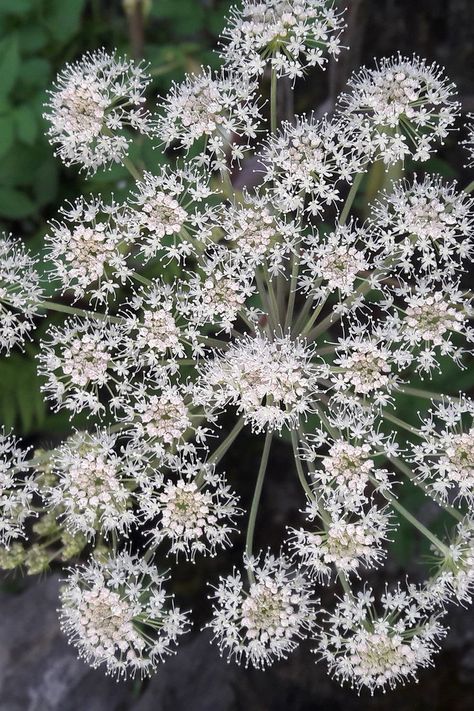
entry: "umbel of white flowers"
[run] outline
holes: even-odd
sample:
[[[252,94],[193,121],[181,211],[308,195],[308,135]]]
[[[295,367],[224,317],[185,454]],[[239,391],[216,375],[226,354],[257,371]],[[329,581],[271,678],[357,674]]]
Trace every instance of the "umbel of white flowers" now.
[[[31,337],[41,317],[49,318],[37,360],[50,407],[69,413],[72,432],[60,446],[30,454],[12,434],[0,434],[0,565],[36,573],[63,562],[69,570],[61,595],[60,623],[82,657],[116,676],[151,675],[189,627],[189,616],[175,608],[162,570],[166,553],[189,560],[218,554],[235,543],[238,523],[247,530],[241,565],[230,571],[223,556],[220,580],[211,581],[212,616],[207,626],[223,655],[259,669],[287,656],[307,636],[335,678],[372,692],[413,677],[429,664],[446,629],[440,623],[449,603],[469,604],[474,588],[474,450],[473,403],[467,396],[426,391],[419,381],[452,362],[464,369],[472,352],[472,297],[461,284],[473,253],[474,183],[464,188],[423,171],[423,164],[454,129],[460,107],[441,69],[415,57],[394,56],[354,75],[331,117],[298,116],[290,123],[278,123],[277,98],[281,78],[302,79],[311,68],[324,69],[339,53],[344,19],[330,0],[247,0],[232,10],[219,52],[224,64],[218,73],[205,68],[173,86],[157,117],[151,114],[146,68],[100,50],[87,55],[60,73],[45,110],[58,157],[91,173],[117,162],[127,166],[134,182],[124,202],[81,196],[61,208],[46,233],[46,251],[60,299],[46,298],[33,260],[12,236],[0,238],[0,347],[8,354]],[[301,486],[301,523],[288,528],[279,553],[253,550],[262,487],[272,485],[269,461],[273,439],[285,434],[293,446],[295,474]],[[427,545],[434,561],[423,585],[406,583],[372,590],[362,580],[367,570],[381,569],[402,518]],[[264,441],[250,511],[244,512],[221,467],[222,459],[244,428]],[[442,540],[398,500],[405,483],[419,488],[445,516],[446,537]],[[386,181],[362,224],[353,208],[364,180],[375,163],[390,167],[401,179]],[[127,153],[137,133],[179,152],[163,167],[134,165]],[[263,165],[258,189],[237,190],[231,181],[252,151]],[[399,408],[401,392],[419,411],[419,426],[405,422]],[[340,586],[332,606],[322,609],[318,589],[326,585]],[[224,411],[235,415],[235,427],[223,438],[220,419]],[[269,128],[261,98],[267,74],[270,80]],[[402,179],[402,160],[417,160],[417,175]],[[146,276],[159,263],[174,265],[159,278]],[[473,124],[464,143],[473,163]],[[77,430],[77,414],[87,414],[87,431]]]

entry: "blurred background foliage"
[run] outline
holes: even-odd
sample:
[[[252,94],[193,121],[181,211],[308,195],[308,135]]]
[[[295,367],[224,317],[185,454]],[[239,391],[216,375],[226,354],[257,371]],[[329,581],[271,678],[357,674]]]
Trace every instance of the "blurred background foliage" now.
[[[153,79],[149,94],[150,105],[165,94],[173,80],[179,81],[185,72],[197,71],[201,64],[216,66],[220,63],[214,49],[232,0],[0,0],[0,227],[25,241],[33,253],[40,254],[48,219],[54,218],[60,204],[81,194],[92,192],[121,199],[130,187],[130,176],[121,165],[87,179],[74,168],[68,169],[61,165],[44,135],[47,127],[42,115],[49,87],[64,64],[100,47],[132,55],[147,62]],[[340,5],[348,8],[348,28],[345,44],[352,47],[323,75],[316,73],[297,85],[294,105],[297,112],[329,112],[352,70],[376,57],[398,52],[414,52],[446,64],[448,74],[459,86],[464,110],[473,110],[474,80],[467,67],[474,66],[474,3],[470,0],[420,0],[415,6],[407,0],[348,0]],[[0,423],[37,443],[63,437],[70,429],[67,413],[51,413],[43,402],[34,359],[46,323],[41,323],[35,341],[8,359],[0,359]],[[464,157],[454,135],[436,158],[421,166],[407,164],[408,174],[418,170],[437,172],[449,179],[458,179],[462,185],[468,182],[463,165]],[[442,374],[434,374],[431,383],[412,383],[431,390],[445,392],[469,391],[474,385],[474,368],[460,369],[448,360]],[[387,183],[387,176],[376,163],[366,179],[356,205],[361,217],[366,217],[368,201]],[[164,154],[146,138],[134,143],[132,160],[151,170],[164,161]],[[399,415],[414,424],[417,420],[417,409],[425,409],[427,401],[399,395]],[[402,562],[411,554],[414,540],[409,529],[397,537],[396,557]],[[410,488],[405,495],[416,508],[420,497]],[[37,266],[46,276],[49,264],[43,258]],[[54,282],[46,287],[52,295],[55,290]],[[237,456],[236,467],[242,464]]]

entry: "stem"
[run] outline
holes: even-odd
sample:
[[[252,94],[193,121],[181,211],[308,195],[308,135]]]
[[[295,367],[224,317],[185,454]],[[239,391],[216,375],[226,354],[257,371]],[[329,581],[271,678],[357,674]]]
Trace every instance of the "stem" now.
[[[342,318],[342,308],[340,311],[336,312],[332,310],[308,335],[308,340],[311,342],[324,332],[332,325]],[[346,299],[341,305],[346,307],[350,306],[359,296],[367,294],[371,289],[371,284],[364,281],[351,296]]]
[[[441,541],[425,526],[402,505],[396,498],[385,489],[381,489],[380,492],[389,503],[408,521],[416,528],[445,555],[450,555],[450,549]],[[373,485],[377,487],[378,485],[377,479],[371,475],[368,476]]]
[[[235,440],[242,429],[244,425],[244,421],[241,417],[234,426],[231,431],[219,446],[210,457],[208,460],[208,463],[217,464],[227,451]]]
[[[234,189],[231,180],[229,170],[225,169],[221,169],[221,179],[223,191],[227,198],[231,198],[234,194]]]
[[[38,306],[47,310],[68,314],[81,316],[85,318],[89,317],[104,321],[109,321],[115,323],[123,323],[123,319],[98,312],[86,310],[50,301],[39,302]]]
[[[464,192],[469,194],[470,193],[474,191],[474,180],[473,180],[464,188]]]
[[[346,221],[353,204],[354,200],[356,196],[362,180],[365,174],[361,172],[357,174],[353,181],[352,185],[349,192],[339,218],[339,224],[344,225]]]
[[[392,414],[384,410],[382,413],[382,417],[387,420],[408,431],[419,436],[421,436],[419,429],[409,424]]]
[[[295,430],[292,430],[291,437],[295,461],[298,477],[303,488],[306,494],[310,500],[315,500],[315,496],[313,492],[306,479],[302,465],[301,460],[298,454],[298,443],[299,443],[297,434]]]
[[[263,307],[266,311],[270,322],[271,329],[274,331],[276,330],[278,323],[278,317],[274,310],[273,305],[270,300],[270,296],[265,287],[265,284],[261,274],[260,273],[258,267],[255,271],[255,275],[258,291],[261,297]]]
[[[149,279],[143,276],[136,272],[131,272],[131,277],[140,283],[146,286],[150,286],[153,282]]]
[[[346,574],[336,567],[338,576],[344,591],[348,597],[354,599],[354,595],[352,591],[346,575]]]
[[[299,252],[292,255],[292,267],[287,307],[284,325],[285,332],[289,327],[293,317],[294,308],[296,293],[298,273],[299,271],[299,261],[300,257]]]
[[[315,308],[311,316],[304,327],[301,332],[301,336],[307,335],[310,331],[322,310],[327,300],[323,298],[320,302]]]
[[[449,395],[442,394],[438,393],[434,393],[421,389],[405,386],[399,390],[405,394],[411,395],[422,398],[432,400],[438,400],[442,401],[448,398],[455,401],[459,401],[459,398]]]
[[[259,506],[262,489],[268,462],[269,455],[273,434],[271,430],[267,430],[259,469],[256,482],[255,489],[250,511],[246,537],[245,550],[248,559],[252,556],[254,534],[256,518]],[[255,582],[253,572],[248,569],[249,580],[252,585]]]
[[[139,170],[128,156],[127,156],[122,159],[122,163],[136,181],[140,181],[142,178],[142,171]],[[103,134],[110,137],[114,135],[110,129],[103,125],[102,130]]]
[[[298,333],[301,329],[310,311],[312,305],[315,299],[314,295],[308,294],[302,307],[297,317],[296,321],[292,327],[292,333]]]
[[[277,126],[277,75],[275,70],[272,66],[271,72],[270,91],[270,112],[271,132],[276,134]]]

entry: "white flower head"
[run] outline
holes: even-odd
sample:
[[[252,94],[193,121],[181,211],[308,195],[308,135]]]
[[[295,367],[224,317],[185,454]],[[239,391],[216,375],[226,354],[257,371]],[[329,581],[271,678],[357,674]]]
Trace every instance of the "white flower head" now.
[[[173,171],[164,166],[157,175],[146,172],[136,186],[131,201],[134,208],[134,217],[140,236],[140,243],[143,256],[147,259],[159,255],[167,261],[175,259],[180,261],[196,253],[195,240],[201,248],[209,242],[214,226],[213,216],[214,210],[206,200],[214,194],[205,178],[190,169],[177,169]]]
[[[354,118],[355,124],[369,130],[368,149],[372,148],[387,164],[397,162],[410,154],[414,160],[424,161],[429,158],[437,143],[444,140],[452,128],[459,109],[459,103],[454,100],[455,86],[447,81],[442,70],[435,64],[430,65],[415,56],[409,58],[399,55],[382,59],[374,69],[363,68],[348,81],[351,92],[340,97],[340,114]]]
[[[386,592],[380,599],[381,612],[373,608],[374,599],[370,590],[353,597],[346,595],[338,604],[334,612],[327,615],[320,634],[318,647],[314,651],[327,662],[331,674],[337,679],[359,689],[366,687],[372,693],[416,677],[417,670],[431,665],[433,653],[437,651],[438,641],[446,633],[435,614],[430,614],[409,594],[397,588],[393,593]]]
[[[82,299],[86,297],[95,302],[105,302],[123,285],[130,276],[131,270],[127,263],[127,256],[137,237],[137,231],[129,207],[113,202],[106,204],[99,196],[86,200],[81,197],[72,204],[60,210],[61,221],[53,221],[46,236],[46,243],[49,250],[49,256],[54,266],[51,275],[53,279],[60,279],[64,292],[71,291],[75,299]]]
[[[112,392],[110,388],[121,380],[126,387],[125,369],[118,357],[119,347],[124,337],[125,330],[123,326],[102,320],[70,318],[61,327],[51,326],[48,330],[47,335],[48,339],[43,342],[39,355],[39,372],[45,377],[45,383],[42,387],[48,399],[52,400],[56,409],[65,408],[73,412],[79,412],[87,408],[92,414],[98,414],[105,409],[100,394]]]
[[[185,357],[185,344],[193,340],[195,335],[193,331],[189,329],[180,309],[179,286],[166,284],[160,280],[154,280],[151,285],[143,288],[131,298],[123,315],[128,325],[128,331],[123,342],[123,355],[125,360],[140,367],[155,367],[158,371],[167,367],[174,368],[173,364],[175,359]]]
[[[386,489],[390,488],[390,483],[387,470],[375,466],[373,447],[366,441],[359,442],[355,437],[352,442],[344,438],[333,440],[326,455],[319,455],[319,447],[308,443],[303,458],[313,462],[318,456],[321,465],[311,469],[312,483],[316,492],[321,496],[327,507],[341,509],[349,512],[361,510],[369,500],[368,490],[375,480],[379,488]]]
[[[240,572],[235,572],[226,578],[222,578],[210,597],[213,601],[214,618],[205,626],[210,628],[221,652],[240,663],[260,669],[270,666],[275,660],[284,659],[314,627],[316,618],[318,601],[313,597],[311,586],[300,573],[293,571],[290,562],[282,556],[276,557],[266,554],[261,562],[257,559],[245,560],[251,576],[247,586]]]
[[[272,275],[284,272],[285,264],[291,254],[294,253],[302,237],[302,231],[301,226],[297,221],[280,214],[275,203],[269,200],[267,196],[259,193],[250,194],[244,189],[242,199],[222,208],[220,216],[220,225],[224,234],[224,238],[228,243],[234,254],[245,263],[256,265],[266,262]]]
[[[188,631],[188,623],[186,615],[173,606],[171,596],[167,595],[164,586],[166,579],[155,567],[138,558],[121,552],[116,557],[100,562],[93,560],[84,565],[72,570],[61,591],[60,623],[71,644],[77,648],[80,656],[94,668],[104,665],[108,674],[118,677],[150,676],[166,656],[173,653],[180,635]]]
[[[337,10],[334,3],[326,0],[244,0],[240,7],[231,9],[229,22],[222,34],[226,42],[221,51],[221,56],[227,64],[250,76],[261,74],[268,62],[279,76],[288,76],[294,79],[302,75],[307,68],[316,66],[323,69],[328,61],[327,55],[337,57],[340,51],[340,35],[344,27],[342,16]]]
[[[117,435],[111,434],[105,430],[98,430],[92,433],[77,432],[52,451],[50,458],[51,473],[54,477],[54,484],[42,492],[47,507],[57,511],[66,528],[74,534],[79,532],[91,539],[98,532],[106,536],[113,531],[120,533],[125,533],[136,518],[132,510],[132,493],[129,485],[133,480],[135,464],[127,466],[126,456],[117,454]]]
[[[455,401],[447,399],[434,405],[423,420],[421,429],[423,438],[421,442],[412,445],[411,460],[418,477],[433,495],[446,501],[453,496],[457,500],[465,500],[470,507],[474,502],[474,403],[465,397]]]
[[[336,351],[336,356],[333,362],[336,367],[331,377],[334,390],[339,393],[346,394],[352,394],[363,400],[372,398],[375,404],[385,404],[390,398],[390,393],[399,386],[398,370],[411,362],[411,356],[400,346],[395,345],[381,332],[374,328],[372,333],[368,333],[366,327],[354,323],[348,336],[340,339]]]
[[[225,353],[199,366],[200,376],[196,389],[196,401],[216,411],[230,405],[236,406],[238,413],[243,415],[245,421],[250,423],[255,433],[266,429],[279,430],[296,426],[300,416],[306,416],[313,411],[312,403],[318,394],[317,368],[311,361],[313,350],[302,341],[294,341],[285,336],[270,340],[262,335],[254,337],[244,337],[231,345]]]
[[[418,270],[436,276],[440,273],[446,277],[452,275],[463,267],[463,262],[471,257],[473,249],[472,231],[474,223],[474,199],[456,189],[456,184],[443,184],[440,178],[428,176],[421,180],[416,179],[411,185],[404,180],[396,182],[390,194],[385,194],[383,200],[375,203],[373,207],[373,217],[375,226],[383,232],[386,252],[393,255],[394,264],[398,264],[404,273],[414,273]]]
[[[124,413],[121,417],[127,429],[127,433],[133,442],[140,442],[159,457],[164,455],[168,449],[183,441],[186,433],[194,431],[189,398],[182,386],[172,384],[165,375],[154,379],[150,379],[145,383],[139,383],[132,388],[122,403],[122,408]]]
[[[14,346],[23,344],[35,327],[34,319],[38,314],[39,304],[42,299],[43,294],[38,275],[35,270],[35,260],[29,256],[21,243],[14,241],[12,237],[2,234],[0,238],[0,352],[5,351],[7,356]]]
[[[439,605],[448,602],[454,602],[461,605],[472,604],[474,589],[474,521],[468,513],[457,525],[453,539],[444,553],[438,549],[433,551],[435,565],[437,569],[435,574],[427,583],[425,587],[428,595]]]
[[[399,308],[388,317],[396,334],[395,338],[406,344],[414,355],[417,370],[421,372],[430,371],[435,367],[439,369],[440,357],[451,357],[459,366],[463,366],[463,357],[472,349],[458,343],[460,335],[466,343],[474,343],[474,332],[469,322],[473,316],[472,299],[460,289],[459,280],[444,279],[440,281],[421,277],[416,280],[416,285],[406,283],[395,289],[396,295],[403,298],[403,302],[398,302]]]
[[[185,306],[184,313],[192,324],[199,329],[206,324],[212,324],[222,330],[230,332],[240,312],[247,313],[247,301],[255,293],[254,274],[251,263],[247,263],[239,254],[224,247],[217,248],[203,260],[198,271],[192,272],[187,286],[188,292],[188,300]]]
[[[169,93],[165,100],[165,112],[158,118],[156,131],[159,138],[168,146],[174,143],[188,151],[198,139],[204,139],[204,146],[199,156],[199,162],[207,163],[212,170],[228,170],[227,158],[239,160],[250,146],[248,141],[255,138],[260,119],[260,111],[254,96],[258,85],[255,81],[231,71],[224,71],[213,76],[210,70],[203,69],[199,75],[190,75],[180,84],[173,84]],[[233,144],[233,136],[238,137],[239,141]]]
[[[303,270],[300,276],[300,286],[304,291],[312,294],[317,298],[325,298],[331,293],[337,291],[344,299],[355,292],[357,283],[368,269],[378,267],[380,260],[375,257],[380,249],[380,240],[375,232],[367,226],[357,226],[352,220],[349,224],[339,225],[331,232],[327,234],[313,233],[306,240],[305,248],[302,255]]]
[[[142,66],[127,59],[113,56],[102,50],[84,54],[80,60],[67,66],[58,76],[46,107],[45,119],[51,124],[48,133],[51,144],[57,145],[56,153],[66,165],[78,164],[90,174],[113,163],[120,163],[127,155],[130,142],[127,130],[132,129],[144,134],[149,134],[151,130],[151,120],[144,106],[145,99],[144,95],[149,79]]]
[[[238,507],[238,499],[227,484],[223,474],[216,474],[214,465],[196,461],[190,467],[178,460],[178,470],[150,482],[139,498],[142,515],[152,523],[149,533],[151,543],[157,545],[165,540],[170,546],[169,553],[183,556],[194,561],[196,554],[215,556],[217,550],[230,546],[230,534],[235,531],[234,518],[242,512]],[[186,470],[190,471],[190,476],[184,476]]]
[[[279,132],[269,138],[264,148],[262,161],[265,167],[265,182],[268,186],[274,203],[283,212],[306,209],[310,215],[319,216],[329,207],[341,202],[340,187],[351,183],[355,174],[363,170],[368,158],[362,147],[360,137],[346,120],[340,118],[331,120],[303,116],[296,118],[295,125],[284,122]]]
[[[13,436],[9,436],[0,430],[0,545],[9,548],[11,541],[24,536],[24,523],[30,517],[36,515],[33,503],[33,496],[36,490],[34,480],[28,475],[29,467],[27,459],[28,450],[21,448],[19,440]]]
[[[349,515],[336,509],[327,513],[324,519],[318,522],[319,528],[315,530],[296,529],[290,528],[289,546],[295,557],[306,570],[310,577],[322,581],[329,581],[334,568],[346,574],[353,572],[359,576],[360,567],[371,568],[378,567],[386,555],[383,546],[390,528],[390,516],[387,510],[379,510],[375,505],[367,511]],[[320,518],[319,508],[314,501],[309,501],[305,511],[307,520],[312,524]]]

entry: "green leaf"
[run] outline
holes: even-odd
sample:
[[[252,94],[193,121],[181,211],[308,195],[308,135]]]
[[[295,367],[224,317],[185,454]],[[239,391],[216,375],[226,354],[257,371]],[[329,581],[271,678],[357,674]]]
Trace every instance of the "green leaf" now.
[[[1,0],[0,5],[0,15],[15,15],[19,16],[27,14],[32,8],[33,4],[37,0]]]
[[[80,22],[85,4],[85,0],[50,0],[46,5],[45,12],[49,31],[53,39],[63,44],[67,43],[80,28]]]
[[[15,84],[17,80],[20,66],[20,61],[17,35],[14,34],[0,41],[0,96],[4,97],[8,95]]]
[[[14,187],[31,185],[39,165],[44,161],[51,156],[51,150],[47,144],[36,141],[35,145],[31,147],[18,143],[0,160],[0,186]]]
[[[197,32],[203,28],[206,22],[206,13],[203,7],[195,2],[195,0],[179,0],[179,3],[174,0],[161,0],[153,4],[150,14],[155,18],[168,20],[172,25],[173,34],[184,35]]]
[[[0,360],[0,420],[7,430],[13,427],[19,427],[22,434],[28,434],[33,428],[41,426],[46,417],[46,409],[40,388],[40,383],[37,373],[36,365],[32,352],[29,358],[15,353],[7,359]]]
[[[28,25],[21,28],[18,33],[18,38],[20,53],[23,54],[30,54],[42,49],[46,45],[48,38],[46,31],[41,27],[37,25]]]
[[[35,203],[26,195],[18,190],[2,187],[0,190],[0,216],[11,219],[19,219],[24,218],[34,213],[36,209]]]
[[[58,192],[59,166],[52,156],[46,159],[39,167],[34,178],[33,185],[34,196],[39,206],[41,207],[54,201]]]
[[[39,87],[44,88],[49,82],[52,70],[51,63],[46,59],[39,57],[25,60],[21,63],[20,73],[20,77],[23,85],[27,87]]]
[[[15,119],[17,134],[21,142],[31,146],[34,143],[38,132],[38,124],[35,110],[28,104],[24,104],[15,109]]]
[[[12,145],[14,138],[14,124],[13,115],[8,115],[0,116],[0,157],[3,157],[8,151]]]

